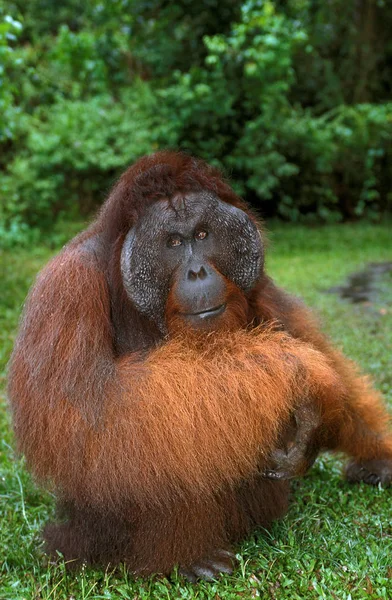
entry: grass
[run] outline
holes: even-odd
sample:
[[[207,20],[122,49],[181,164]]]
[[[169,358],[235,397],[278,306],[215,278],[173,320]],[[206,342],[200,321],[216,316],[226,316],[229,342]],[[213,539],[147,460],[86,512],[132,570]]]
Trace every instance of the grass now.
[[[391,490],[347,485],[341,477],[342,458],[326,455],[321,457],[308,475],[293,485],[293,500],[288,515],[269,532],[257,531],[237,548],[240,563],[233,576],[227,576],[212,584],[202,582],[194,587],[175,575],[169,579],[134,579],[121,568],[104,571],[84,570],[75,575],[66,572],[63,564],[50,564],[40,548],[40,530],[53,511],[53,497],[35,486],[24,468],[23,460],[15,456],[4,391],[6,363],[11,350],[24,297],[38,270],[54,251],[39,246],[29,251],[17,250],[1,255],[0,270],[4,272],[0,297],[0,371],[2,396],[0,404],[0,600],[26,599],[53,600],[117,599],[126,598],[134,600],[176,598],[210,600],[242,598],[283,599],[390,599],[392,595],[392,531]],[[366,263],[392,260],[391,222],[381,225],[357,224],[310,229],[299,226],[273,225],[267,257],[268,270],[279,284],[300,295],[318,311],[325,330],[343,350],[373,376],[375,383],[392,407],[392,278],[384,277],[377,300],[366,305],[353,305],[324,290],[342,282],[349,273],[361,269]]]

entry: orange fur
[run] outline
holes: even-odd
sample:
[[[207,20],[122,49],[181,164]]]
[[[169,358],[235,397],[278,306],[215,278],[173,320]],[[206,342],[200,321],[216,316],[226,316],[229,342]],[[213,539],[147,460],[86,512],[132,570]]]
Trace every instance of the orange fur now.
[[[22,332],[12,361],[18,372],[11,371],[10,396],[18,400],[14,405],[15,430],[30,467],[40,479],[50,481],[70,499],[88,502],[97,506],[108,504],[120,509],[124,495],[140,505],[171,503],[175,496],[213,493],[226,484],[232,485],[261,471],[276,440],[281,422],[286,422],[295,405],[306,398],[313,397],[315,402],[327,395],[340,396],[338,379],[322,355],[308,346],[282,333],[260,329],[230,331],[204,335],[178,335],[147,355],[145,359],[133,354],[116,359],[109,345],[108,297],[102,277],[81,261],[72,279],[62,271],[75,267],[73,255],[67,260],[57,258],[48,268],[51,276],[42,275],[29,303],[32,311],[27,318],[34,323],[34,331]],[[89,316],[99,312],[101,328],[94,328]],[[36,364],[32,372],[28,350],[34,347]],[[85,386],[85,397],[74,398],[79,385]],[[38,311],[35,296],[48,298]],[[71,285],[73,291],[72,297],[60,292]],[[102,368],[101,378],[97,383],[92,377]],[[85,402],[96,412],[92,420]],[[97,298],[99,302],[93,307],[89,301]],[[53,347],[51,355],[45,350]]]
[[[263,272],[256,287],[245,295],[227,281],[226,313],[217,318],[215,331],[195,333],[185,325],[171,293],[166,307],[170,338],[163,338],[155,325],[137,313],[126,297],[120,274],[119,256],[124,237],[149,203],[176,193],[206,189],[219,195],[222,200],[248,211],[216,170],[186,155],[167,152],[144,158],[125,173],[93,225],[69,244],[42,272],[29,296],[10,366],[9,392],[18,444],[36,478],[54,488],[68,521],[46,528],[49,551],[61,550],[67,559],[80,558],[96,564],[125,561],[130,569],[141,573],[168,572],[176,562],[186,566],[244,536],[256,526],[267,525],[287,509],[288,483],[264,479],[261,474],[297,407],[307,401],[317,406],[322,418],[312,443],[319,447],[345,451],[357,459],[392,457],[392,443],[388,428],[388,416],[378,395],[343,356],[331,347],[301,303],[277,288]]]
[[[343,394],[332,398],[322,405],[322,418],[323,426],[318,431],[316,443],[320,448],[342,451],[359,461],[377,458],[392,458],[391,418],[386,410],[381,394],[372,387],[370,378],[361,374],[357,366],[332,345],[322,333],[312,313],[295,298],[287,294],[275,286],[267,277],[261,289],[255,291],[255,301],[254,312],[263,320],[277,320],[289,334],[317,348],[330,362],[343,385]]]

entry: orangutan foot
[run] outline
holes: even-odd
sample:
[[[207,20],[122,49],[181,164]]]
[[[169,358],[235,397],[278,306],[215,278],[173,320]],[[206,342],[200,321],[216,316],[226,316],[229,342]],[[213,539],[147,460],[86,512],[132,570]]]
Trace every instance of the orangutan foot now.
[[[347,481],[354,483],[363,482],[370,485],[376,485],[380,484],[384,486],[389,486],[392,482],[392,459],[372,459],[370,460],[364,460],[357,462],[354,460],[349,462],[345,469],[345,474]]]
[[[236,559],[234,554],[225,550],[217,550],[206,558],[199,560],[188,567],[180,567],[179,572],[191,582],[194,583],[199,579],[210,581],[217,579],[222,574],[232,574]]]

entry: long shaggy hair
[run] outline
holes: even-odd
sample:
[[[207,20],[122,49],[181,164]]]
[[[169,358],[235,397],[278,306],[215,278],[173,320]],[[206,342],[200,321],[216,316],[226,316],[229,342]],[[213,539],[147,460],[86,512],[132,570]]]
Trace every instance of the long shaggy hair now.
[[[378,395],[339,352],[332,348],[304,307],[273,284],[264,272],[251,292],[244,294],[228,284],[228,314],[214,333],[193,334],[176,316],[177,308],[170,296],[167,306],[170,336],[165,340],[154,324],[137,312],[125,293],[120,270],[120,254],[124,237],[150,203],[179,192],[212,191],[223,201],[248,211],[217,170],[187,155],[165,152],[141,159],[123,175],[92,226],[74,240],[43,270],[29,295],[10,366],[9,391],[18,446],[38,480],[56,490],[62,522],[48,526],[45,533],[49,551],[61,550],[67,560],[80,558],[99,565],[124,560],[131,570],[143,573],[170,571],[175,563],[186,566],[246,535],[255,526],[268,524],[287,510],[288,483],[264,479],[262,474],[292,415],[299,405],[311,402],[322,419],[313,441],[317,448],[343,449],[357,459],[392,458],[392,445],[388,430],[388,417]]]
[[[225,486],[232,485],[262,472],[279,433],[280,424],[288,421],[290,412],[305,398],[313,398],[317,403],[327,388],[339,395],[338,379],[321,354],[284,334],[256,329],[216,334],[208,340],[177,337],[158,348],[141,361],[138,356],[124,356],[116,364],[106,393],[108,397],[100,424],[93,428],[69,398],[56,387],[56,393],[43,404],[40,390],[33,396],[30,389],[28,405],[18,405],[14,412],[15,429],[28,463],[39,479],[49,481],[73,500],[121,510],[125,497],[142,506],[170,505],[179,497],[209,496]],[[13,379],[13,393],[19,395],[27,383],[20,375]],[[50,371],[45,390],[54,385],[56,374]]]

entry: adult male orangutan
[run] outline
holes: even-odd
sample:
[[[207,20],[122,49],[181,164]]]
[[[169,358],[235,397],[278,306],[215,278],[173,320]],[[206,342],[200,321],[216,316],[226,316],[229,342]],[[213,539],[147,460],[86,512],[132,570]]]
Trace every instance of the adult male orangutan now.
[[[263,232],[254,215],[217,170],[188,155],[165,151],[141,159],[124,173],[91,226],[73,240],[43,270],[30,293],[11,362],[9,390],[18,445],[35,477],[55,489],[62,519],[46,527],[44,534],[49,552],[61,551],[66,560],[78,559],[93,564],[124,563],[136,574],[169,573],[176,563],[191,580],[232,571],[231,544],[247,535],[254,527],[267,525],[286,511],[290,476],[303,473],[321,449],[341,450],[352,458],[346,472],[348,480],[390,484],[392,477],[392,439],[387,429],[388,416],[378,395],[347,359],[331,346],[300,301],[278,288],[265,273]]]

